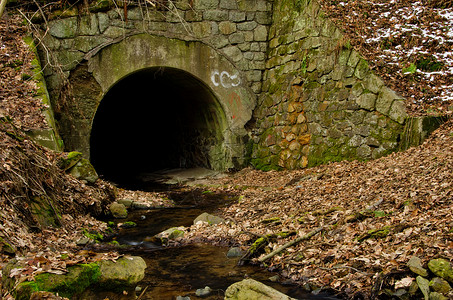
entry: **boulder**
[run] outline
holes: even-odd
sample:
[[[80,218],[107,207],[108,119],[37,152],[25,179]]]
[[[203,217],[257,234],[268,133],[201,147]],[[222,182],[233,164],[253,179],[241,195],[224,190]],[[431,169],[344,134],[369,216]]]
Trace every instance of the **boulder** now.
[[[252,279],[244,279],[243,281],[237,282],[233,284],[228,287],[225,293],[225,300],[255,300],[289,300],[294,299],[260,282],[256,281]]]
[[[225,220],[219,217],[209,214],[205,212],[206,213],[203,213],[196,218],[193,223],[196,224],[201,221],[203,222],[207,222],[210,225],[215,224],[219,224],[225,222]]]
[[[91,164],[87,159],[82,158],[71,168],[68,170],[71,175],[80,180],[84,180],[90,183],[95,183],[96,181],[99,177],[94,168]]]
[[[447,300],[449,299],[440,293],[434,292],[432,292],[431,294],[430,292],[429,300]]]
[[[162,239],[166,239],[173,240],[184,236],[186,227],[180,226],[182,227],[173,227],[166,230],[156,235],[157,238]]]
[[[120,199],[116,201],[121,204],[123,204],[127,209],[128,207],[128,209],[132,207],[134,201],[130,199]]]
[[[227,258],[234,258],[243,256],[244,253],[242,251],[239,247],[233,247],[232,249],[231,247],[227,253]]]
[[[132,286],[136,284],[144,278],[145,274],[145,270],[147,266],[145,261],[141,257],[135,256],[126,256],[117,260],[116,262],[108,260],[102,261],[99,264],[101,274],[99,280],[98,285],[104,288],[109,287],[116,289],[124,287],[128,287]]]
[[[428,266],[432,273],[436,274],[435,275],[444,279],[451,283],[453,283],[453,270],[450,264],[450,262],[444,259],[438,258],[440,259],[435,259],[431,260],[428,264]]]
[[[114,202],[114,203],[111,204],[109,208],[111,213],[114,218],[126,218],[127,216],[127,211],[126,207],[122,204]]]
[[[416,281],[418,285],[418,286],[423,294],[425,300],[429,300],[429,281],[421,276],[417,276]]]
[[[412,257],[411,257],[407,264],[407,265],[411,271],[418,275],[425,277],[428,276],[428,273],[426,269],[422,267],[421,261],[420,258],[414,256]]]
[[[449,283],[445,280],[439,277],[434,277],[429,283],[429,285],[433,291],[444,294],[447,294],[451,289],[451,287]]]

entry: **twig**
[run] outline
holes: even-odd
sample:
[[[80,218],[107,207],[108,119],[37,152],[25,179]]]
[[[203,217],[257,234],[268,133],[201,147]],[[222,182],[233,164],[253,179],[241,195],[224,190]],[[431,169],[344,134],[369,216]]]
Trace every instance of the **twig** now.
[[[273,257],[274,256],[287,248],[292,246],[304,240],[308,240],[309,239],[313,236],[322,231],[326,228],[331,225],[330,222],[329,224],[319,227],[313,230],[307,234],[303,236],[297,238],[285,244],[263,257],[258,259],[259,262],[263,262]]]
[[[140,300],[146,291],[149,286],[146,286],[137,299],[138,300]]]

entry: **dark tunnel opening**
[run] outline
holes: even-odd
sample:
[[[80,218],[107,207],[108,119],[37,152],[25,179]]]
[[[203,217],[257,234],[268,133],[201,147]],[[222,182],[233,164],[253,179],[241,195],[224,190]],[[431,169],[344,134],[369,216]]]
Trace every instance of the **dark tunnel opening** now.
[[[164,169],[201,167],[213,168],[212,149],[219,148],[223,140],[222,133],[224,118],[223,110],[215,97],[206,85],[187,72],[171,68],[150,68],[132,74],[121,80],[109,90],[101,102],[94,117],[90,139],[90,159],[99,174],[106,179],[121,184],[128,184],[135,181],[142,174]]]

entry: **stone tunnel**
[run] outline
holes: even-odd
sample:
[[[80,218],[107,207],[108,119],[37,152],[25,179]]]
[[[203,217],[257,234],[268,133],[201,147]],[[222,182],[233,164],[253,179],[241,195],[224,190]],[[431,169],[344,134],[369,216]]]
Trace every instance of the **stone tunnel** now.
[[[39,53],[56,123],[54,130],[62,136],[66,151],[79,151],[92,161],[101,174],[113,172],[136,173],[162,168],[199,166],[219,170],[237,169],[249,165],[262,170],[303,168],[331,161],[377,158],[399,149],[407,139],[408,125],[404,99],[391,90],[370,69],[366,60],[352,48],[340,30],[325,16],[316,0],[293,1],[251,0],[177,0],[164,9],[151,6],[131,4],[127,9],[127,20],[123,10],[110,5],[100,7],[96,1],[86,11],[73,8],[49,17],[48,25],[41,23]]]
[[[202,82],[187,72],[172,68],[156,67],[138,71],[120,80],[105,95],[98,108],[93,122],[90,139],[90,158],[97,171],[110,177],[116,176],[133,178],[139,174],[170,168],[185,168],[202,167],[210,169],[219,168],[217,155],[221,155],[226,127],[226,117],[222,107],[210,89]]]

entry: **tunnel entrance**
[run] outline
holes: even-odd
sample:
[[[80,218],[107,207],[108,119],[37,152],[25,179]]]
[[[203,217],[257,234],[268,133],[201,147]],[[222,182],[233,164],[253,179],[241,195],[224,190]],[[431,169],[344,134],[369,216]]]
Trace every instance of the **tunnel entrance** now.
[[[125,77],[114,85],[106,94],[100,104],[94,117],[90,139],[90,160],[100,175],[108,180],[125,184],[132,182],[141,174],[164,169],[201,167],[213,169],[220,169],[223,147],[225,116],[222,108],[214,95],[206,85],[188,72],[173,68],[156,67],[142,70]]]

